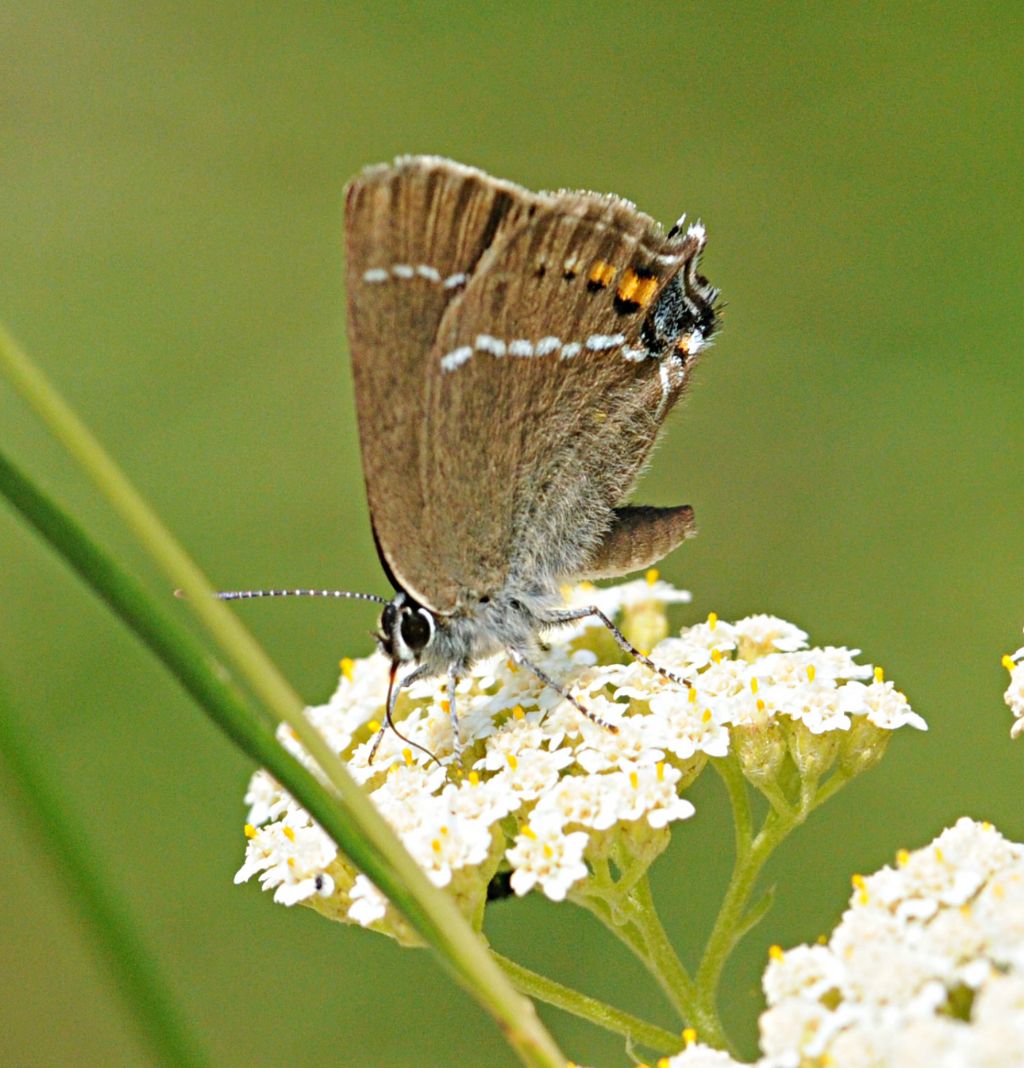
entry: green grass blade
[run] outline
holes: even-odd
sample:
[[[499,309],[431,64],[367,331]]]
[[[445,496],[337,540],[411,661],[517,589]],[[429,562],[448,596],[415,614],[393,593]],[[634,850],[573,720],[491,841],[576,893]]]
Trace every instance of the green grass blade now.
[[[517,993],[449,898],[433,886],[344,767],[303,714],[302,702],[242,625],[223,604],[215,599],[210,585],[78,417],[6,331],[0,328],[0,368],[112,505],[171,583],[185,591],[191,607],[207,628],[225,659],[274,715],[288,723],[327,776],[338,798],[328,806],[325,791],[313,792],[314,778],[298,774],[298,764],[284,777],[261,755],[257,758],[305,806],[353,862],[369,876],[407,918],[459,982],[496,1019],[502,1032],[525,1064],[561,1068],[567,1062],[538,1019],[531,1003]],[[235,740],[261,737],[258,718],[231,704],[220,706]],[[65,556],[78,525],[62,522],[49,540]],[[133,583],[132,595],[124,605],[124,619],[135,618],[146,595]],[[109,571],[99,573],[104,595],[110,601]],[[33,490],[22,499],[39,505],[42,496]],[[185,633],[176,631],[175,646]],[[194,670],[197,658],[187,658]]]

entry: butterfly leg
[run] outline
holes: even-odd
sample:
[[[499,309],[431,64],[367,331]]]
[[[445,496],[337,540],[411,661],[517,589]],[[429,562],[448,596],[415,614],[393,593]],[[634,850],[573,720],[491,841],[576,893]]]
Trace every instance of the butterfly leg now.
[[[588,606],[583,608],[567,610],[553,614],[543,621],[545,626],[556,626],[592,617],[597,618],[609,631],[616,643],[630,656],[657,674],[688,689],[692,689],[692,682],[658,665],[634,646],[629,641],[608,615],[596,606]]]
[[[380,745],[383,740],[388,724],[387,722],[380,727],[375,736],[367,762],[368,764],[372,764],[374,760]]]
[[[458,680],[456,668],[453,664],[448,671],[448,692],[449,714],[451,723],[453,739],[453,753],[456,760],[460,758],[462,749],[456,705],[456,688]]]
[[[605,721],[589,710],[550,676],[530,661],[522,652],[512,649],[509,653],[514,662],[526,668],[548,687],[568,701],[582,714],[595,723],[613,733],[617,733],[618,729],[615,725]]]

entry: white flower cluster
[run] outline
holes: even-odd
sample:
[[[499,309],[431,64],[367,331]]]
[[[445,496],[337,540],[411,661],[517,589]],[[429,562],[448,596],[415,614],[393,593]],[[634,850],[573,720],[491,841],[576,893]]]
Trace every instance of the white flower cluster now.
[[[504,871],[517,895],[536,888],[555,901],[583,888],[596,863],[611,857],[616,864],[648,865],[667,844],[669,824],[693,815],[693,806],[680,795],[711,758],[724,758],[735,746],[742,768],[760,789],[784,764],[816,779],[836,761],[851,775],[875,762],[892,730],[906,724],[924,729],[924,723],[880,672],[856,663],[857,650],[806,647],[806,633],[774,616],[752,616],[731,624],[713,617],[668,639],[664,603],[689,599],[653,575],[601,591],[591,586],[566,592],[569,603],[598,603],[606,613],[621,615],[625,632],[658,663],[691,683],[690,688],[674,683],[637,662],[626,663],[603,626],[582,623],[537,658],[538,665],[615,731],[592,721],[527,671],[500,656],[479,663],[459,682],[456,695],[462,755],[456,760],[444,679],[423,680],[402,691],[395,713],[400,734],[387,730],[371,762],[387,689],[388,662],[379,654],[358,661],[344,660],[340,686],[328,704],[306,711],[437,886],[447,887],[470,921],[480,925],[490,879]],[[373,884],[357,873],[310,817],[266,772],[259,771],[250,782],[247,855],[236,882],[255,876],[285,905],[303,900],[331,917],[405,936],[409,934]],[[293,754],[308,765],[309,758],[287,728],[278,735]]]
[[[865,878],[855,877],[851,904],[826,945],[802,946],[786,951],[774,948],[762,982],[769,1006],[760,1021],[763,1068],[794,1068],[807,1064],[826,1064],[839,1068],[1000,1068],[1024,1064],[1024,846],[1007,841],[990,825],[963,818],[927,846],[914,852],[900,851],[896,864]]]
[[[1010,673],[1010,681],[1004,697],[1015,718],[1015,722],[1011,729],[1011,738],[1018,738],[1024,731],[1024,646],[1012,654],[1003,657],[1003,664]]]
[[[887,867],[869,877],[855,877],[851,904],[827,944],[805,945],[784,951],[774,946],[762,981],[769,1008],[760,1017],[762,1055],[755,1068],[1010,1068],[1024,1064],[1024,846],[1006,840],[991,825],[964,818],[916,852],[899,851],[896,867]],[[657,1061],[657,1068],[742,1068],[742,1064],[725,1053],[695,1042],[691,1031],[685,1052]]]

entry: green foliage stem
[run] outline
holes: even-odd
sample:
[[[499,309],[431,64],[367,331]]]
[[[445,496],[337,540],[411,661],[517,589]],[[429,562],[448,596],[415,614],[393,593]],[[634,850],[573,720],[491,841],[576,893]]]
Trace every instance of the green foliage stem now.
[[[521,992],[529,996],[620,1035],[632,1043],[642,1044],[662,1054],[672,1055],[682,1050],[684,1044],[680,1035],[655,1025],[539,974],[493,951],[494,957]]]

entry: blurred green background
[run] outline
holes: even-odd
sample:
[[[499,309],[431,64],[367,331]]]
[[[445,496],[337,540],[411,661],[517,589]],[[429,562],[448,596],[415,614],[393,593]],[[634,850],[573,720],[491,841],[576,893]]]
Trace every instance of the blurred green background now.
[[[677,622],[768,610],[800,623],[816,642],[855,645],[899,683],[932,730],[898,737],[881,767],[837,797],[774,859],[777,905],[726,974],[726,1016],[751,1051],[766,946],[812,939],[837,921],[854,871],[870,871],[967,812],[1021,839],[1023,747],[1010,744],[999,655],[1020,645],[1024,613],[1021,132],[1024,64],[1020,4],[620,4],[6,3],[0,15],[0,312],[219,586],[327,585],[386,592],[365,513],[343,324],[341,186],[360,166],[411,151],[443,153],[531,186],[613,189],[669,223],[684,209],[710,228],[705,270],[729,302],[724,330],[682,412],[674,418],[638,500],[695,505],[702,534],[665,562],[663,573],[696,594]],[[250,769],[155,664],[5,507],[0,508],[0,672],[104,866],[125,896],[219,1065],[513,1064],[496,1031],[428,958],[231,884],[243,854],[242,795]],[[5,802],[4,959],[0,972],[0,1062],[31,1065],[144,1063],[144,1056],[53,870]],[[641,973],[583,914],[532,897],[494,907],[487,929],[498,948],[530,965],[669,1026],[673,1017]],[[666,923],[691,959],[708,927],[730,865],[731,837],[722,792],[709,774],[693,790],[698,812],[654,871]],[[311,703],[333,689],[339,656],[370,651],[368,605],[296,602],[241,606],[239,612]],[[1,382],[1,443],[162,597],[170,593],[80,475]],[[625,1065],[621,1043],[567,1017],[544,1011],[568,1054],[583,1064]]]

